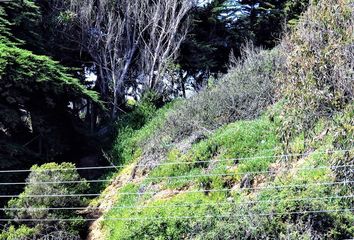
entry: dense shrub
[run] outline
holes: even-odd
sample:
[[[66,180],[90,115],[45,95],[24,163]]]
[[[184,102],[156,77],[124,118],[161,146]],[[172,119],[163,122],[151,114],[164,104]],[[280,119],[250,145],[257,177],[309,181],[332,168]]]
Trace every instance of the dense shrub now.
[[[338,114],[334,117],[335,126],[331,128],[332,135],[334,136],[334,143],[337,148],[344,149],[351,149],[351,152],[345,152],[342,156],[338,156],[332,159],[333,165],[349,165],[349,166],[354,164],[354,151],[353,146],[354,132],[353,128],[354,124],[354,103],[346,108],[342,113]],[[334,169],[338,181],[342,181],[350,179],[354,179],[354,171],[349,167],[342,169]],[[354,194],[354,185],[352,182],[352,189],[351,194]]]
[[[156,192],[172,189],[187,189],[192,186],[194,190],[209,189],[221,189],[232,186],[237,181],[248,171],[262,171],[268,169],[273,160],[269,158],[254,160],[240,161],[237,169],[230,170],[227,166],[233,166],[233,161],[200,164],[196,162],[211,159],[215,154],[220,158],[227,158],[256,156],[272,154],[277,143],[274,125],[266,115],[259,119],[232,123],[218,130],[210,137],[194,144],[190,150],[184,153],[174,149],[169,152],[165,160],[168,164],[154,168],[146,179],[139,183],[130,182],[120,189],[114,208],[107,213],[106,218],[142,218],[142,221],[109,221],[103,222],[105,229],[109,229],[109,239],[175,239],[192,237],[192,233],[198,236],[198,229],[205,227],[198,221],[206,219],[197,217],[203,216],[207,213],[212,215],[229,214],[228,208],[223,210],[214,203],[226,201],[228,193],[222,192],[216,192],[208,195],[202,192],[175,195],[170,198],[157,198],[152,194],[144,194],[144,192]],[[208,174],[229,174],[237,171],[238,175],[231,177],[211,177],[160,179],[164,177]],[[142,195],[123,195],[124,192],[138,192]],[[170,163],[188,161],[192,164],[170,164]],[[183,216],[197,216],[196,219],[183,219]],[[215,224],[223,219],[214,218],[210,220]],[[165,205],[181,204],[181,207],[169,207]],[[193,203],[201,203],[201,206],[193,206]],[[127,208],[123,206],[132,206],[132,208]],[[158,191],[153,187],[159,187]],[[253,176],[248,177],[252,180]]]
[[[320,215],[316,214],[312,215],[310,214],[300,218],[295,217],[293,220],[284,220],[280,217],[272,216],[262,216],[260,212],[254,211],[252,208],[243,206],[236,206],[225,211],[227,217],[216,218],[209,221],[202,221],[198,224],[194,224],[194,228],[189,231],[189,239],[202,240],[208,240],[221,239],[225,240],[258,239],[289,239],[293,240],[300,239],[311,239],[315,240],[326,239],[350,239],[352,232],[348,231],[350,228],[350,223],[352,219],[348,218],[342,213],[337,214],[325,213]]]
[[[13,240],[26,240],[32,236],[35,235],[36,231],[36,229],[28,227],[28,226],[23,225],[16,228],[14,226],[10,226],[3,229],[0,234],[0,239]]]
[[[209,87],[200,93],[190,99],[180,102],[173,107],[167,114],[165,119],[152,135],[140,144],[142,148],[147,154],[156,153],[161,156],[168,151],[172,145],[181,141],[181,140],[191,138],[191,143],[196,139],[202,138],[221,126],[237,120],[248,119],[253,119],[258,116],[270,105],[275,102],[275,76],[281,67],[282,59],[280,52],[276,49],[270,51],[256,50],[251,47],[245,47],[243,58],[236,61],[228,74],[223,77],[219,82],[211,83]]]
[[[335,196],[350,196],[352,187],[349,185],[340,185],[336,186],[324,185],[313,186],[310,185],[302,187],[289,187],[280,189],[272,188],[259,190],[254,196],[250,195],[259,201],[258,203],[246,203],[250,199],[246,196],[242,196],[238,202],[223,211],[222,217],[200,223],[194,226],[190,233],[197,239],[347,239],[354,235],[354,229],[352,226],[354,219],[353,213],[351,212],[352,202],[351,198],[341,198]],[[323,168],[312,171],[298,170],[293,169],[293,172],[280,174],[274,179],[270,185],[296,185],[325,183],[333,181],[333,176],[330,168],[327,169]],[[325,154],[320,150],[309,155],[302,163],[297,162],[299,168],[304,168],[319,165],[330,165],[329,161],[335,154]],[[338,212],[326,212],[326,210],[338,210]],[[320,211],[317,213],[309,213],[312,211]],[[293,214],[298,212],[304,212],[300,214]],[[305,199],[295,201],[293,199]],[[303,211],[311,211],[307,213]]]
[[[55,227],[50,227],[44,230],[39,228],[40,227],[31,228],[22,224],[20,227],[15,228],[14,226],[10,225],[10,226],[5,228],[0,234],[0,239],[3,240],[64,240],[62,239],[69,240],[79,240],[81,239],[79,235],[63,230],[59,230]]]
[[[117,126],[118,130],[123,128],[128,127],[134,130],[138,130],[142,127],[153,118],[155,114],[156,114],[159,96],[153,91],[147,91],[138,102],[132,99],[128,100],[128,107],[130,111],[127,113],[123,114],[121,118],[117,122]]]
[[[346,105],[352,103],[354,98],[353,72],[354,62],[353,54],[354,48],[353,41],[354,9],[348,0],[321,0],[316,4],[312,4],[309,9],[302,18],[294,32],[284,39],[282,46],[282,50],[286,55],[286,66],[280,78],[281,90],[279,93],[284,100],[282,115],[284,116],[283,125],[281,129],[281,134],[284,142],[288,143],[290,139],[302,132],[305,132],[305,139],[310,135],[311,130],[316,122],[321,118],[331,118],[335,113],[344,109]]]
[[[79,196],[57,197],[43,197],[43,195],[64,195],[81,194],[88,190],[89,186],[79,175],[75,169],[75,165],[68,163],[57,164],[55,163],[49,163],[41,166],[34,165],[31,169],[32,171],[27,180],[27,185],[23,193],[20,194],[18,198],[15,198],[9,201],[8,208],[16,208],[16,210],[7,210],[7,215],[14,220],[29,219],[43,219],[43,221],[28,222],[28,226],[32,226],[37,225],[41,231],[45,231],[49,228],[55,227],[58,230],[64,230],[69,232],[79,230],[81,225],[83,224],[82,218],[74,210],[63,210],[47,209],[50,208],[77,207],[82,207],[86,205],[86,200]],[[56,221],[46,222],[45,219],[67,219],[65,218],[78,219],[77,221]],[[61,183],[66,181],[83,181],[78,183]],[[42,197],[36,197],[31,195],[42,195]]]
[[[167,104],[162,108],[157,110],[155,105],[150,101],[152,99],[143,99],[143,101],[135,106],[132,112],[125,115],[117,124],[117,131],[116,138],[113,144],[111,154],[112,152],[112,159],[114,163],[119,164],[127,163],[137,156],[141,153],[142,143],[146,141],[163,123],[169,110],[173,104]]]
[[[269,51],[255,50],[251,48],[245,48],[243,58],[239,60],[234,65],[228,74],[224,76],[221,80],[183,104],[176,108],[169,115],[164,129],[170,129],[173,138],[177,138],[187,136],[192,132],[200,130],[213,130],[225,124],[242,119],[252,119],[260,115],[261,112],[274,101],[274,90],[275,86],[274,81],[275,74],[279,69],[281,62],[280,56],[278,50]]]
[[[104,228],[109,233],[106,239],[273,239],[347,239],[353,234],[352,224],[354,215],[350,211],[296,214],[287,214],[291,212],[350,209],[353,201],[349,198],[330,198],[334,196],[347,196],[352,194],[352,185],[332,185],[315,186],[317,183],[339,181],[350,178],[335,179],[334,173],[335,169],[331,170],[332,158],[342,159],[347,153],[324,153],[327,149],[332,149],[336,140],[335,134],[329,134],[306,149],[317,149],[300,161],[296,158],[283,161],[277,158],[260,158],[240,160],[236,163],[232,159],[236,157],[261,156],[274,156],[280,144],[277,140],[275,129],[276,125],[271,119],[271,115],[267,114],[259,119],[248,121],[237,121],[217,130],[206,139],[194,144],[190,150],[184,153],[174,149],[169,152],[165,160],[168,164],[154,168],[145,181],[126,184],[117,195],[116,207],[107,213],[106,218],[136,218],[140,220],[122,221],[104,221]],[[208,189],[216,190],[230,188],[230,192],[180,194],[163,197],[165,191],[173,190]],[[246,175],[249,180],[250,186],[295,185],[294,187],[261,189],[247,192],[237,187]],[[161,179],[161,177],[180,176],[193,176],[203,174],[226,174],[235,173],[235,176],[213,177],[202,177],[175,179]],[[281,169],[282,164],[289,166],[289,171],[279,171],[277,175],[247,174],[251,172]],[[316,131],[321,132],[331,124],[327,122],[318,124]],[[173,165],[168,163],[189,161],[188,165]],[[303,170],[319,166],[329,166],[311,171]],[[213,162],[213,159],[231,159],[224,162]],[[192,162],[210,160],[212,162],[203,164]],[[292,201],[302,198],[318,198],[319,199]],[[120,195],[125,192],[141,194],[138,195]],[[195,206],[187,206],[194,203],[201,203],[207,205]],[[290,143],[296,148],[298,139]],[[230,205],[214,205],[230,201]],[[172,204],[180,204],[180,207],[168,207]],[[255,204],[248,201],[265,201]],[[183,216],[193,216],[183,220]],[[341,136],[348,141],[348,136]],[[295,186],[309,184],[303,187]],[[348,168],[349,175],[352,170]],[[348,156],[353,157],[352,152]]]
[[[112,156],[115,163],[124,163],[144,155],[144,164],[153,164],[163,159],[168,151],[176,144],[184,140],[188,143],[183,147],[187,150],[192,143],[201,139],[219,127],[234,121],[244,119],[253,119],[258,116],[270,105],[275,102],[275,76],[281,67],[282,55],[277,49],[270,51],[254,49],[251,44],[244,48],[244,54],[242,58],[234,61],[229,74],[225,75],[219,82],[211,83],[207,89],[187,100],[176,100],[162,109],[157,111],[155,105],[150,103],[155,101],[153,94],[149,94],[138,104],[134,108],[132,112],[125,115],[118,123],[118,130],[116,140],[113,146]],[[156,117],[150,118],[155,113]]]

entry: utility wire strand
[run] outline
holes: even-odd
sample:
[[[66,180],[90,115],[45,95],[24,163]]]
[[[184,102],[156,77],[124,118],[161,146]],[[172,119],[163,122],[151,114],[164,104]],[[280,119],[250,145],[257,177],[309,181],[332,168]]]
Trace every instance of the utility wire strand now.
[[[56,218],[34,219],[0,219],[0,222],[7,222],[11,221],[22,222],[39,222],[68,221],[94,221],[98,220],[105,221],[136,221],[159,220],[165,220],[172,219],[176,220],[181,219],[198,219],[225,218],[232,219],[236,217],[248,217],[261,216],[265,217],[267,216],[290,215],[309,214],[326,213],[330,213],[352,211],[354,210],[354,208],[349,208],[347,209],[318,210],[310,211],[299,211],[279,213],[251,213],[247,215],[243,214],[223,215],[206,215],[200,216],[202,215],[196,216],[175,216],[157,217],[153,218],[151,217],[117,218],[78,218],[64,219]]]
[[[166,176],[146,177],[145,180],[161,180],[168,179],[166,180],[175,179],[181,179],[203,177],[211,177],[234,176],[240,176],[248,174],[252,175],[261,174],[273,174],[285,172],[300,171],[313,171],[325,169],[332,169],[349,168],[354,167],[354,165],[337,165],[335,166],[322,166],[316,167],[300,168],[284,169],[273,171],[261,171],[239,172],[232,173],[216,174],[200,174],[192,175],[170,176]],[[33,182],[10,182],[6,183],[4,182],[0,183],[0,185],[6,186],[11,185],[32,185],[55,184],[65,184],[88,183],[108,183],[114,181],[114,179],[103,179],[101,180],[88,180],[66,181],[55,181]],[[226,168],[231,166],[223,166]]]
[[[59,207],[37,208],[33,207],[21,208],[0,208],[0,211],[35,211],[56,210],[73,210],[77,211],[82,210],[100,210],[123,209],[135,209],[158,208],[174,208],[183,207],[206,206],[226,206],[236,204],[236,202],[231,202],[223,201],[225,202],[207,203],[196,203],[172,204],[150,205],[136,206],[128,205],[106,208],[108,207]],[[335,199],[347,199],[354,198],[354,195],[347,195],[343,196],[336,196],[320,197],[298,198],[281,199],[265,200],[258,200],[248,201],[237,203],[242,206],[251,204],[264,203],[275,204],[273,203],[304,201],[330,200]]]
[[[238,161],[249,160],[263,159],[272,158],[280,158],[300,156],[307,156],[313,154],[326,154],[340,152],[348,152],[354,150],[352,149],[348,150],[332,150],[328,151],[316,152],[297,154],[289,154],[269,156],[261,156],[253,157],[235,158],[217,159],[211,160],[199,161],[189,162],[191,161],[173,162],[166,163],[148,164],[138,164],[133,167],[151,167],[164,166],[173,165],[192,164],[196,164],[214,162]],[[24,169],[20,170],[16,169],[10,170],[0,170],[0,173],[15,173],[38,172],[43,172],[60,171],[83,170],[90,170],[111,169],[124,168],[131,165],[129,164],[125,165],[114,165],[106,166],[90,167],[86,167],[59,169]]]
[[[344,184],[349,184],[354,183],[354,181],[343,181],[339,182],[321,182],[305,184],[289,185],[281,185],[275,186],[277,185],[270,186],[260,187],[256,187],[242,188],[238,191],[252,190],[265,189],[280,189],[296,187],[297,188],[312,186],[330,186]],[[34,198],[55,197],[95,197],[100,196],[104,197],[107,194],[54,194],[50,195],[24,195],[20,197],[27,198]],[[203,193],[224,192],[228,192],[232,189],[209,189],[211,190],[204,189],[201,190],[173,190],[170,192],[174,194],[183,193]],[[151,194],[152,195],[156,194],[156,192],[141,192],[143,193],[135,192],[120,192],[115,195],[138,195],[138,196]],[[0,195],[0,198],[15,198],[19,197],[19,195]]]

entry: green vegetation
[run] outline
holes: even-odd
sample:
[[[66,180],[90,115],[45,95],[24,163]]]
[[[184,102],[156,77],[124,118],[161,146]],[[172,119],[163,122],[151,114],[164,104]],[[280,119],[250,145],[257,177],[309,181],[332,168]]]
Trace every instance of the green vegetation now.
[[[349,33],[350,15],[345,15],[349,9],[346,3],[333,1],[329,3],[323,1],[313,5],[290,36],[284,40],[284,46],[290,45],[291,49],[279,48],[270,52],[248,52],[243,61],[237,63],[231,71],[220,82],[194,97],[162,110],[163,114],[151,120],[141,129],[137,128],[124,138],[126,142],[134,141],[133,145],[116,142],[115,151],[123,153],[124,146],[128,146],[128,158],[140,164],[152,164],[151,168],[136,169],[134,173],[138,180],[127,183],[118,190],[114,207],[104,215],[105,221],[100,222],[106,239],[295,239],[345,239],[354,236],[352,205],[352,183],[342,184],[353,178],[349,167],[330,167],[336,165],[353,165],[354,152],[336,151],[343,149],[352,149],[353,127],[353,94],[345,89],[350,89],[350,69],[337,67],[350,65],[353,58],[341,58],[350,51],[345,47],[341,48],[330,41],[332,34],[342,34],[343,44],[350,41]],[[230,104],[237,114],[227,119],[222,119],[231,113],[224,101],[223,96],[228,100],[234,97],[245,105]],[[263,102],[259,102],[251,96],[266,93],[271,95],[276,92],[277,96]],[[246,113],[234,106],[246,106],[243,96],[258,107],[247,107]],[[302,34],[310,35],[324,33],[327,37],[307,40]],[[325,53],[332,47],[342,53],[334,56]],[[335,77],[342,83],[341,87],[325,79]],[[254,88],[261,83],[257,76],[269,87]],[[340,61],[324,59],[330,56],[340,58]],[[310,77],[299,78],[301,72],[308,73]],[[278,80],[280,88],[275,88],[274,78]],[[315,62],[305,48],[311,49]],[[330,63],[332,70],[322,71]],[[322,23],[323,28],[312,27]],[[279,157],[283,154],[291,154],[287,157]],[[349,18],[341,18],[342,13]],[[243,75],[248,81],[242,81]],[[333,95],[325,91],[334,91]],[[154,125],[155,120],[160,126]],[[323,45],[330,43],[330,47]],[[301,82],[296,84],[290,81]]]
[[[295,26],[300,16],[306,9],[309,4],[310,0],[288,0],[284,1],[274,0],[213,0],[209,1],[205,1],[205,5],[196,6],[191,12],[192,22],[192,26],[190,34],[182,44],[180,57],[178,61],[181,66],[182,70],[186,71],[187,77],[181,79],[188,86],[187,76],[196,79],[196,90],[201,88],[208,83],[199,76],[206,78],[213,77],[220,72],[224,73],[228,72],[229,60],[230,52],[238,58],[242,55],[242,45],[245,41],[251,41],[255,46],[269,49],[278,45],[284,30],[284,25]]]
[[[12,84],[11,86],[19,88],[23,91],[28,90],[27,84],[32,84],[32,91],[52,91],[53,94],[60,95],[66,93],[70,88],[73,96],[83,96],[89,98],[98,103],[99,103],[98,96],[95,92],[87,90],[79,81],[78,79],[73,78],[67,73],[68,69],[59,65],[58,63],[45,56],[40,56],[33,54],[29,51],[14,47],[10,47],[5,44],[0,44],[0,60],[1,58],[0,67],[0,76],[2,80],[3,87],[5,90],[5,85]],[[16,98],[15,91],[13,92],[6,92],[5,98]],[[55,102],[55,99],[48,99],[47,102]],[[14,103],[15,99],[12,99],[12,101],[8,100],[8,102]],[[25,97],[24,93],[21,97]]]
[[[78,132],[71,120],[76,119],[71,112],[69,104],[82,98],[95,102],[99,105],[98,95],[94,92],[86,89],[77,79],[73,78],[68,74],[68,70],[49,58],[44,56],[38,56],[26,50],[0,43],[0,88],[1,94],[0,107],[0,154],[1,162],[0,169],[7,169],[24,168],[29,167],[39,159],[43,159],[49,161],[62,154],[68,152],[78,136]],[[18,177],[18,180],[23,179],[23,175],[2,174],[0,177],[1,182],[5,182],[14,177]],[[1,192],[14,193],[19,190],[18,185],[14,188],[10,188],[6,186],[0,186]]]
[[[34,165],[31,169],[32,171],[27,180],[27,184],[24,190],[18,197],[13,199],[8,202],[8,206],[7,214],[10,218],[19,220],[24,219],[36,219],[35,223],[30,221],[27,222],[29,227],[35,227],[35,229],[30,230],[23,226],[15,232],[22,232],[39,234],[47,231],[47,229],[64,230],[69,233],[78,235],[78,231],[82,228],[84,222],[82,217],[78,217],[76,213],[70,209],[66,210],[57,210],[52,208],[84,207],[87,203],[87,199],[80,196],[57,197],[57,195],[72,195],[85,193],[89,188],[89,184],[82,178],[79,175],[75,169],[75,165],[70,163],[65,163],[59,164],[53,163],[49,163],[41,166]],[[40,219],[78,219],[70,222],[57,220],[48,225],[46,221]],[[68,181],[79,181],[78,183],[64,184]],[[50,196],[36,197],[38,196],[48,195]],[[10,210],[11,208],[16,210]]]
[[[199,163],[213,158],[217,159],[242,158],[267,154],[271,156],[278,142],[275,133],[275,126],[267,117],[263,117],[259,120],[237,122],[220,129],[207,139],[195,144],[187,153],[183,154],[174,149],[168,153],[166,163],[172,165],[165,165],[155,168],[141,184],[136,185],[130,184],[121,189],[118,195],[116,209],[107,214],[106,218],[147,218],[147,221],[122,221],[118,223],[109,221],[105,222],[106,227],[112,229],[109,233],[110,239],[137,239],[153,237],[169,238],[174,239],[185,235],[192,229],[196,219],[185,220],[182,216],[201,216],[210,210],[209,204],[214,205],[221,201],[225,201],[229,193],[216,192],[205,195],[202,190],[213,189],[213,190],[222,189],[226,186],[234,186],[241,178],[229,177],[213,177],[213,175],[230,174],[241,177],[248,171],[266,171],[275,158],[266,158],[259,161],[249,160],[240,160],[238,169],[230,169],[226,168],[236,162],[232,160],[227,161]],[[200,192],[192,193],[172,194],[172,199],[159,198],[143,192],[154,192],[154,186],[158,187],[157,193],[175,189],[195,190]],[[173,207],[173,217],[182,218],[167,220],[163,218],[171,216],[171,205],[182,205],[178,207]],[[167,179],[172,176],[176,177],[191,176],[184,179]],[[144,195],[123,195],[128,192],[133,193],[140,192]],[[227,213],[222,211],[214,206],[215,212]],[[194,178],[193,175],[202,175],[198,178]],[[188,164],[178,164],[182,162],[188,162]],[[204,177],[203,175],[211,175],[211,177]],[[192,206],[197,203],[201,206]],[[122,206],[131,206],[126,209]]]
[[[141,239],[160,238],[175,239],[183,236],[188,238],[231,239],[235,236],[244,236],[249,235],[252,239],[272,236],[276,238],[297,236],[302,238],[318,236],[331,239],[340,239],[349,237],[354,233],[351,227],[354,217],[350,212],[344,213],[334,211],[351,207],[351,198],[331,198],[331,196],[351,196],[350,188],[340,185],[326,185],[326,183],[338,181],[329,167],[335,158],[341,159],[345,158],[345,153],[327,154],[323,152],[334,147],[333,135],[329,134],[319,142],[312,143],[320,146],[317,151],[306,157],[301,158],[294,157],[283,163],[277,158],[271,157],[277,154],[281,146],[276,134],[276,124],[270,121],[271,116],[267,115],[257,120],[236,122],[223,127],[206,139],[196,144],[185,154],[175,149],[169,152],[163,166],[156,167],[142,183],[125,185],[117,194],[116,206],[104,217],[108,219],[116,219],[120,221],[105,221],[103,227],[108,239]],[[335,212],[289,216],[288,212],[316,211],[324,209]],[[280,169],[275,179],[262,171],[273,169],[278,165]],[[263,184],[271,180],[266,189],[246,190],[256,184]],[[220,159],[247,158],[247,157],[257,157],[254,159],[216,161]],[[237,189],[246,179],[252,185]],[[271,189],[273,185],[289,185],[295,187],[288,187]],[[261,201],[255,205],[247,203],[250,201]],[[275,217],[258,215],[274,213]],[[293,170],[287,165],[297,164]],[[316,166],[322,166],[318,169],[308,170]],[[268,158],[256,158],[260,156],[271,156]],[[252,174],[248,172],[262,172]],[[189,164],[180,164],[185,161]],[[191,218],[184,219],[185,215]],[[177,176],[186,178],[178,179]]]
[[[156,112],[156,116],[140,129],[142,122],[151,119],[151,112],[154,112],[154,107],[147,102],[143,102],[137,106],[133,112],[122,118],[118,125],[118,136],[113,147],[113,162],[125,163],[144,155],[153,155],[156,161],[161,160],[169,151],[173,149],[174,144],[186,138],[187,149],[195,140],[202,139],[218,128],[233,121],[241,119],[252,119],[260,115],[274,100],[274,82],[275,75],[280,67],[282,59],[277,50],[269,51],[257,51],[253,49],[245,49],[245,55],[243,59],[237,62],[234,68],[219,82],[191,99],[178,101],[167,105]]]
[[[115,164],[122,164],[129,163],[134,160],[142,154],[142,147],[145,143],[158,128],[161,127],[165,120],[167,112],[168,112],[172,104],[168,104],[162,108],[156,111],[156,107],[153,104],[147,101],[144,101],[136,106],[134,106],[134,110],[130,113],[125,116],[118,122],[117,127],[118,130],[116,134],[117,136],[113,145],[112,154],[113,159]]]
[[[120,1],[121,5],[106,3],[96,7],[91,0],[84,7],[76,2],[59,2],[53,7],[52,2],[25,0],[21,3],[0,3],[0,170],[31,167],[30,175],[20,172],[0,171],[0,192],[10,195],[20,194],[6,203],[2,215],[10,220],[1,228],[0,239],[83,239],[138,239],[295,239],[351,239],[354,235],[354,174],[353,170],[354,158],[353,27],[354,23],[352,3],[348,0],[327,0],[311,1],[301,0],[273,1],[251,1],[213,0],[203,5],[185,6],[186,1],[174,0],[177,11],[185,7],[189,10],[180,14],[193,22],[189,34],[181,27],[173,44],[161,36],[154,42],[156,31],[147,34],[148,29],[158,29],[158,17],[147,27],[142,19],[155,11],[175,11],[160,6],[165,0],[158,1],[152,6],[144,1]],[[181,46],[180,56],[155,56],[151,50],[160,41],[172,46]],[[282,21],[290,27],[279,44],[273,35],[282,33],[282,26],[273,21]],[[16,181],[27,178],[23,188],[6,184],[17,172]],[[107,169],[91,167],[110,164],[116,165],[114,170],[103,172],[96,178],[94,171]],[[79,194],[103,192],[95,199],[84,198]],[[77,172],[75,164],[62,161],[76,162],[88,167]],[[96,183],[89,184],[81,174],[85,174]],[[163,65],[164,58],[172,67],[161,66],[155,71],[156,66]],[[136,11],[132,20],[123,14]],[[136,6],[146,6],[146,16]],[[247,42],[239,36],[246,36],[251,42]],[[93,223],[85,221],[100,217]],[[129,11],[120,13],[125,6]],[[186,33],[186,39],[178,39]]]
[[[21,3],[15,1],[4,4],[0,2],[0,126],[0,169],[27,169],[36,163],[43,163],[56,160],[71,151],[80,138],[81,144],[85,143],[84,134],[86,126],[75,111],[74,106],[81,101],[88,101],[98,106],[103,106],[97,93],[88,89],[76,78],[70,74],[73,70],[66,67],[46,56],[36,54],[24,48],[34,43],[36,35],[32,30],[36,29],[37,23],[40,19],[38,6],[32,1],[26,0]],[[11,181],[20,182],[25,180],[26,174],[8,172],[0,175],[0,182],[7,182]],[[1,185],[0,192],[8,194],[19,194],[23,189],[21,185],[7,186]],[[6,199],[0,199],[0,205],[4,206]],[[2,211],[0,215],[5,216]]]
[[[0,239],[14,240],[17,239],[25,239],[29,237],[29,236],[33,236],[36,232],[36,230],[32,228],[23,225],[17,228],[16,228],[13,226],[8,227],[6,230],[6,231],[1,232],[0,237]]]
[[[284,143],[287,143],[292,137],[302,133],[306,134],[305,138],[311,139],[311,131],[315,124],[322,118],[332,118],[336,112],[340,112],[349,104],[353,103],[353,71],[352,67],[354,62],[352,55],[353,50],[352,45],[354,39],[352,27],[354,23],[353,14],[353,10],[350,5],[350,1],[339,1],[332,0],[325,2],[321,2],[315,6],[311,6],[301,20],[295,32],[283,40],[283,52],[286,53],[287,62],[286,67],[280,76],[281,86],[281,95],[284,100],[283,110],[281,114],[285,117],[281,131]]]

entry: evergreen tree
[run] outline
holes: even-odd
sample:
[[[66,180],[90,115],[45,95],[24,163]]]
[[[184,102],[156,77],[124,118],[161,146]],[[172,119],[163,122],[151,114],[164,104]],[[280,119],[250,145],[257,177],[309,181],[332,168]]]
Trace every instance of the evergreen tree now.
[[[182,45],[179,61],[181,67],[186,73],[185,78],[192,77],[195,81],[195,86],[196,90],[202,86],[204,79],[208,78],[212,75],[221,72],[225,73],[227,70],[228,56],[231,49],[238,40],[236,34],[228,27],[229,21],[224,19],[220,18],[226,0],[216,0],[202,6],[199,5],[195,6],[191,12],[192,22],[192,29]]]
[[[192,78],[197,88],[202,85],[212,75],[217,76],[218,73],[226,73],[228,66],[230,53],[234,53],[235,57],[240,57],[241,48],[247,41],[251,41],[255,46],[260,46],[264,48],[272,48],[277,44],[286,25],[293,25],[308,5],[309,0],[268,0],[264,1],[254,0],[213,0],[204,5],[199,5],[194,8],[191,13],[193,21],[192,30],[182,46],[181,55],[179,60],[182,70],[186,73],[184,78]]]
[[[36,50],[41,49],[41,45],[39,31],[39,25],[41,18],[40,10],[33,0],[24,0],[22,1],[10,1],[2,3],[0,6],[2,13],[2,21],[6,21],[6,26],[7,30],[10,34],[8,36],[10,41],[20,44],[24,48],[31,50]]]
[[[21,15],[21,11],[10,11],[14,5],[10,8],[7,4],[6,7],[0,6],[0,116],[0,169],[26,169],[36,162],[45,162],[51,160],[59,160],[58,157],[68,153],[73,153],[72,149],[81,145],[85,146],[84,136],[80,131],[85,128],[85,123],[73,106],[76,102],[89,101],[101,105],[96,93],[88,89],[69,73],[69,69],[48,57],[38,55],[22,48],[29,45],[21,38],[21,34],[14,30],[15,19],[24,19],[20,16],[9,19],[9,11],[14,17],[16,12]],[[0,182],[15,181],[21,181],[26,176],[22,175],[15,176],[10,174],[0,174]],[[20,189],[13,186],[1,186],[0,192],[13,193]]]

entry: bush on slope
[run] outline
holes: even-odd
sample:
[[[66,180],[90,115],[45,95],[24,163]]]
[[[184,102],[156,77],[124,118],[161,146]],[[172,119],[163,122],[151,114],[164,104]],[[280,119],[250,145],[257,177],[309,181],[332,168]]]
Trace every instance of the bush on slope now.
[[[354,99],[354,59],[353,55],[354,49],[354,36],[353,32],[354,20],[354,9],[350,0],[323,0],[311,6],[301,19],[295,31],[283,40],[282,47],[282,51],[286,56],[286,65],[279,79],[281,88],[279,94],[284,101],[282,116],[284,116],[283,125],[281,129],[282,137],[285,144],[298,134],[304,132],[307,138],[311,139],[311,131],[316,122],[322,118],[331,118],[338,112],[342,111],[347,105],[352,103]]]
[[[216,129],[233,121],[245,119],[253,119],[261,114],[270,105],[275,102],[275,76],[281,67],[282,57],[276,49],[272,51],[255,50],[251,47],[247,47],[244,52],[244,57],[234,64],[228,75],[224,76],[221,80],[190,99],[178,101],[165,107],[157,113],[160,117],[154,118],[153,122],[148,122],[140,131],[128,126],[119,129],[119,135],[113,147],[113,161],[117,163],[123,163],[143,155],[147,159],[153,158],[155,162],[161,161],[165,157],[167,152],[183,141],[189,140],[192,143],[205,137]],[[185,144],[186,149],[190,148],[190,144]],[[144,164],[151,164],[148,159]]]
[[[20,223],[24,220],[28,220],[35,219],[32,221],[27,221],[26,224],[30,229],[24,225],[14,231],[13,238],[8,237],[8,239],[17,239],[15,234],[27,233],[34,238],[41,238],[38,236],[48,234],[53,236],[61,232],[67,232],[66,236],[77,236],[79,232],[82,228],[85,222],[83,217],[77,215],[75,211],[68,209],[63,209],[59,210],[54,208],[84,207],[87,203],[87,198],[79,196],[89,190],[89,184],[78,174],[74,164],[68,163],[57,164],[55,163],[49,163],[39,166],[35,165],[31,168],[31,172],[26,182],[26,186],[23,192],[16,198],[11,199],[8,203],[6,213],[9,218],[16,220]],[[45,219],[77,219],[74,221],[60,221],[62,220],[52,221],[50,225]],[[68,181],[74,181],[74,183],[67,184]],[[68,196],[56,197],[54,196],[66,195]],[[6,236],[6,230],[3,234]],[[79,195],[77,196],[69,196],[71,195]]]
[[[279,103],[273,107],[273,114],[268,118],[263,118],[265,125],[269,127],[268,134],[273,137],[263,139],[266,147],[259,152],[255,150],[263,141],[249,142],[247,137],[264,136],[256,127],[261,119],[250,121],[233,123],[210,134],[193,144],[191,149],[182,152],[172,146],[165,148],[167,158],[161,159],[170,162],[188,161],[192,164],[176,166],[162,166],[154,169],[142,183],[132,183],[124,187],[120,193],[129,192],[143,193],[139,195],[119,195],[116,205],[117,209],[109,211],[106,217],[124,218],[118,223],[108,221],[104,223],[104,228],[112,239],[246,239],[342,239],[351,238],[354,234],[354,214],[350,209],[353,205],[353,198],[335,198],[339,196],[349,196],[353,194],[353,185],[349,183],[329,185],[324,184],[353,179],[351,167],[333,169],[334,164],[353,164],[354,154],[353,150],[346,152],[330,152],[340,149],[353,149],[353,113],[352,84],[352,36],[347,24],[353,19],[349,1],[318,1],[300,21],[298,28],[285,40],[281,51],[287,54],[285,69],[280,67],[272,76],[280,75]],[[207,91],[177,107],[167,114],[163,132],[157,127],[155,134],[168,143],[175,143],[197,131],[212,131],[226,123],[223,117],[228,116],[214,114],[207,106],[218,106],[219,98],[212,99],[212,105],[195,106],[196,99],[210,99],[202,96],[209,96]],[[218,165],[217,161],[200,165],[199,160],[215,160],[220,158],[267,155],[266,150],[270,150],[269,155],[275,155],[280,144],[286,144],[286,150],[295,153],[307,153],[309,155],[285,158],[274,158],[270,161],[252,160],[248,162],[229,161],[224,165]],[[268,176],[261,174],[247,177],[251,186],[296,185],[278,189],[247,190],[241,186],[247,171],[280,170],[277,174]],[[231,172],[235,175],[220,177],[198,177],[191,179],[178,180],[169,179],[168,176],[193,176],[208,173],[228,174]],[[308,171],[302,171],[296,168],[311,168],[319,166],[324,168]],[[221,193],[210,193],[208,190],[230,189]],[[171,190],[183,191],[179,194],[165,195]],[[203,191],[193,194],[182,193],[189,190],[199,190]],[[279,130],[281,139],[276,139],[275,128]],[[166,177],[162,179],[149,180],[148,177]],[[177,208],[168,207],[169,204],[180,204]],[[249,201],[265,201],[254,205]],[[333,56],[326,50],[331,50],[337,54]],[[226,202],[231,204],[221,206],[217,204]],[[196,216],[186,220],[183,216]],[[198,202],[199,207],[189,205]],[[123,206],[131,206],[127,209],[119,209]],[[335,37],[339,39],[339,44],[334,42]],[[198,123],[193,126],[193,119]],[[217,86],[208,91],[212,92]],[[157,140],[153,145],[158,146]]]

